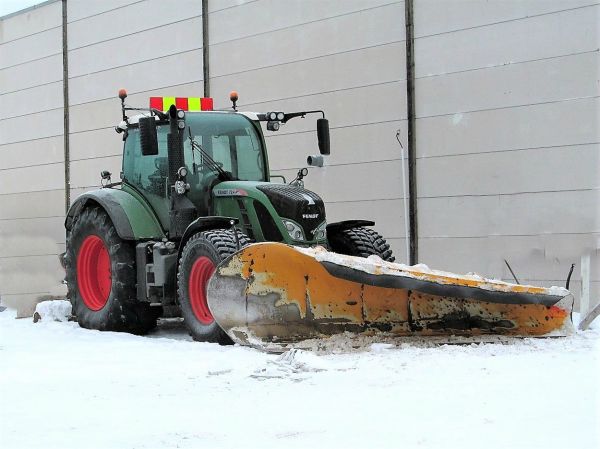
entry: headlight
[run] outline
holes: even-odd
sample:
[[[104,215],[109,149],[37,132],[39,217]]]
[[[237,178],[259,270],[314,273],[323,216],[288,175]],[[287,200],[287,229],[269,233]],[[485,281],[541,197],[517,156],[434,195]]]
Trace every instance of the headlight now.
[[[305,240],[305,237],[302,229],[299,225],[294,222],[290,220],[285,219],[281,219],[288,233],[293,240]]]
[[[322,240],[326,239],[326,221],[323,221],[319,226],[312,231],[313,237],[316,240]]]
[[[276,121],[268,121],[267,124],[267,130],[272,131],[278,131],[280,127],[280,123]]]

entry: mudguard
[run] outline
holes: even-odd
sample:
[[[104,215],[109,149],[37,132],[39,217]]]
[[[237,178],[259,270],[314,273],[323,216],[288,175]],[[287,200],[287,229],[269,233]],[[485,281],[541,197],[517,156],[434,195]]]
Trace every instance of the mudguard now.
[[[84,193],[73,203],[68,212],[65,221],[65,228],[70,231],[74,218],[86,207],[97,204],[105,210],[111,219],[120,238],[126,240],[163,239],[165,235],[156,216],[148,204],[143,200],[124,190],[111,188],[103,188]]]
[[[227,229],[232,227],[231,223],[236,224],[240,221],[236,218],[221,216],[210,216],[206,217],[200,217],[189,224],[184,233],[179,244],[178,254],[180,257],[186,242],[189,238],[198,232],[211,229],[219,228],[223,228]]]
[[[376,222],[367,220],[347,220],[343,221],[332,223],[327,224],[326,228],[328,234],[333,234],[342,230],[349,229],[356,227],[374,226]]]

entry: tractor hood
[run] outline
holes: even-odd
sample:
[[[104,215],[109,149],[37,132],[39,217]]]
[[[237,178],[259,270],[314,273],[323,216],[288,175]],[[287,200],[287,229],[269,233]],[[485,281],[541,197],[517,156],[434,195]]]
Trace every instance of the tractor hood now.
[[[325,209],[323,201],[316,193],[301,187],[286,184],[245,181],[228,181],[217,184],[213,189],[216,208],[219,212],[225,215],[238,217],[243,225],[246,220],[249,226],[255,229],[254,223],[262,230],[262,236],[252,236],[257,240],[280,241],[297,244],[312,244],[325,239]],[[235,209],[239,209],[241,214],[235,214]],[[235,200],[235,207],[232,207],[231,200]]]

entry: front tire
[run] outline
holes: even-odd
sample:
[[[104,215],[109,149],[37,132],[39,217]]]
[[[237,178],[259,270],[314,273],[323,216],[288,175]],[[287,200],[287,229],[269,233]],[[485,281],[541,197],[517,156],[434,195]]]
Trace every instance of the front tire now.
[[[189,331],[194,340],[224,344],[230,344],[231,340],[215,321],[208,307],[206,292],[208,282],[216,267],[225,259],[235,253],[238,249],[236,238],[232,230],[226,229],[214,229],[197,233],[190,238],[185,245],[179,262],[178,277],[178,294],[182,315]],[[239,247],[244,247],[250,242],[247,236],[238,231]]]
[[[389,245],[385,239],[377,232],[369,228],[359,226],[351,228],[339,230],[334,234],[328,236],[329,245],[332,251],[341,254],[360,257],[368,257],[375,254],[385,261],[393,262],[395,258]]]
[[[146,304],[137,302],[136,291],[135,253],[133,244],[123,240],[119,237],[111,220],[105,211],[97,206],[84,210],[80,213],[67,236],[67,249],[65,259],[66,278],[68,287],[68,296],[73,308],[73,313],[81,327],[104,331],[120,331],[138,334],[144,334],[156,326],[156,313]]]

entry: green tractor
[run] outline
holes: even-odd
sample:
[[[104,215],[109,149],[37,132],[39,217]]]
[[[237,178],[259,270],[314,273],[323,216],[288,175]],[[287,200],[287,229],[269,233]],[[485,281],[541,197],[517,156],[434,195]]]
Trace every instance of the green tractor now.
[[[321,155],[329,155],[329,127],[323,111],[251,113],[237,111],[237,94],[232,92],[233,109],[225,111],[212,111],[212,99],[152,98],[149,109],[134,108],[125,106],[126,91],[119,91],[123,120],[115,129],[124,139],[121,182],[111,182],[110,173],[102,172],[102,188],[84,193],[71,206],[65,221],[67,250],[64,259],[69,297],[79,324],[85,328],[142,334],[152,329],[160,316],[182,316],[194,340],[227,343],[229,338],[214,320],[207,302],[207,284],[217,266],[251,242],[280,242],[290,245],[307,247],[321,245],[337,253],[364,257],[376,255],[387,261],[394,261],[389,245],[379,234],[371,229],[373,221],[357,220],[327,223],[323,201],[317,194],[303,188],[302,178],[308,173],[305,167],[290,184],[272,182],[261,122],[266,122],[267,130],[275,132],[290,119],[318,112],[324,117],[317,119],[318,142]],[[308,164],[320,164],[323,156],[311,156]],[[140,111],[140,115],[128,118],[127,111]]]

